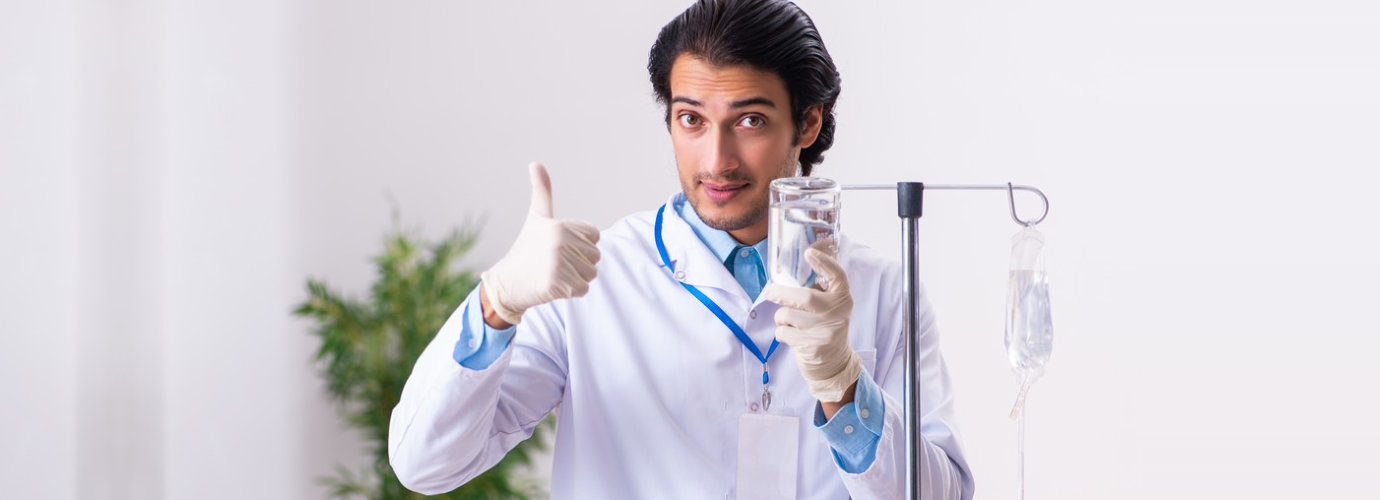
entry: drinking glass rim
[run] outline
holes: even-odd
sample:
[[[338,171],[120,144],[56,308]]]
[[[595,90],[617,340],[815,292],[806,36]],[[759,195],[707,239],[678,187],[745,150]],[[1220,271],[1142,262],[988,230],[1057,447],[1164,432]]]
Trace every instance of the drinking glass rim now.
[[[770,185],[771,189],[792,194],[819,193],[834,191],[838,191],[840,187],[838,183],[832,179],[820,177],[806,176],[798,177],[779,178],[772,181]]]

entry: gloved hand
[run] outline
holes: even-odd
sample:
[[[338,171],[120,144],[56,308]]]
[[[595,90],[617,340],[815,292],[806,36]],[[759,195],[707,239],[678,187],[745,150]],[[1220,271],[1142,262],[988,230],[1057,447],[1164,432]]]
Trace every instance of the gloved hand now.
[[[808,383],[812,395],[821,402],[837,402],[844,399],[845,392],[860,376],[863,364],[848,342],[849,320],[853,305],[845,272],[835,258],[815,247],[811,247],[803,254],[806,261],[817,273],[816,288],[807,288],[771,283],[762,291],[763,296],[781,306],[775,316],[777,339],[793,348],[800,372]]]
[[[595,277],[600,253],[596,245],[600,237],[598,228],[588,222],[553,219],[550,179],[543,165],[535,162],[529,165],[532,188],[531,204],[527,218],[517,238],[505,256],[481,275],[482,286],[489,305],[501,319],[516,326],[528,308],[558,299],[582,296],[588,292],[589,284]]]

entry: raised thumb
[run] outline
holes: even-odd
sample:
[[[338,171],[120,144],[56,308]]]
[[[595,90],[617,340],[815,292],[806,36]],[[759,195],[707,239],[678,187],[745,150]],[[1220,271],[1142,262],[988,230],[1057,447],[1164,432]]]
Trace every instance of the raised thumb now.
[[[532,192],[531,196],[530,213],[549,218],[553,217],[551,186],[549,176],[544,166],[538,162],[531,162],[529,166]]]

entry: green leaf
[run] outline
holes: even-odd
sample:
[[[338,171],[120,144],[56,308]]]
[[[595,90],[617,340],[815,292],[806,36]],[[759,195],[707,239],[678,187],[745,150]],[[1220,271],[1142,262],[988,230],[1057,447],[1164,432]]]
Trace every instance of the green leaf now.
[[[554,427],[550,417],[534,430],[533,438],[521,443],[496,465],[451,493],[428,497],[406,490],[398,481],[387,460],[387,435],[390,416],[416,360],[462,301],[478,284],[478,275],[473,270],[456,268],[477,242],[480,223],[471,221],[433,242],[396,228],[383,235],[381,253],[372,258],[376,275],[366,298],[351,298],[319,279],[307,279],[305,299],[292,310],[295,315],[314,321],[313,335],[321,341],[313,358],[343,418],[363,435],[373,459],[371,467],[359,473],[337,466],[335,476],[322,480],[333,498],[364,498],[378,500],[425,498],[461,499],[466,498],[525,499],[541,493],[534,483],[517,478],[516,470],[531,462],[532,452],[544,446],[543,435]]]

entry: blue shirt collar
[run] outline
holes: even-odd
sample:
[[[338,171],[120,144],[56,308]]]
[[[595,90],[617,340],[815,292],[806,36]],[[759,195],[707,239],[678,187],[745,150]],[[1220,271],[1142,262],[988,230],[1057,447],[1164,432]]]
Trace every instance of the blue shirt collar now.
[[[730,255],[740,245],[728,232],[710,227],[699,217],[692,205],[688,203],[686,197],[682,194],[675,197],[674,208],[690,226],[699,238],[721,262],[726,262]],[[764,238],[759,242],[750,246],[764,259],[767,251],[767,239]]]

